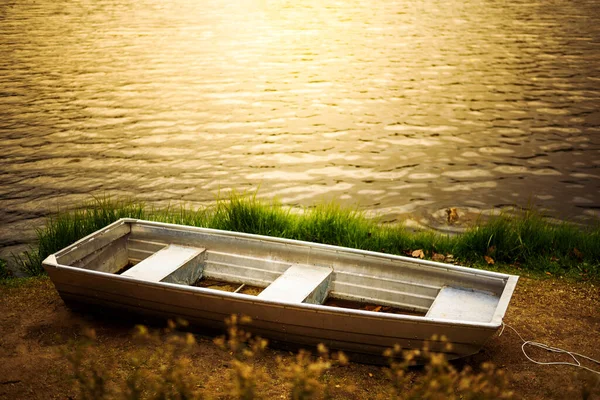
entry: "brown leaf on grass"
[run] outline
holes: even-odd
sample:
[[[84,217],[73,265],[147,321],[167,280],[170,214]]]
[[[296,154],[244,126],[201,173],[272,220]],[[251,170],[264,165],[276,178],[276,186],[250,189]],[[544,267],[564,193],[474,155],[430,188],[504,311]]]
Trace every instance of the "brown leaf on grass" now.
[[[492,255],[494,254],[496,250],[496,246],[493,246],[489,247],[487,251],[487,255]]]
[[[492,265],[496,263],[495,262],[493,258],[489,256],[485,255],[484,258],[488,265]]]
[[[551,277],[552,274],[550,272],[546,271],[545,272],[546,275],[550,275]]]
[[[443,254],[437,253],[433,253],[432,258],[433,261],[442,262],[444,262],[446,258]]]
[[[576,248],[574,248],[573,251],[574,256],[581,260],[585,257],[584,256],[582,252]]]
[[[415,250],[411,253],[412,257],[419,258],[423,259],[425,255],[424,254],[423,250],[419,249],[417,250]]]

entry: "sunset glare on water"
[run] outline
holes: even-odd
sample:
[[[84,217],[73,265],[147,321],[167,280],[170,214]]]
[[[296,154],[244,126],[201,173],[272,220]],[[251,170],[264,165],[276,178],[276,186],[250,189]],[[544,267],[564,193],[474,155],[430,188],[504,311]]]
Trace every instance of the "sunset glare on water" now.
[[[423,226],[443,227],[447,208],[457,208],[461,216],[473,219],[481,213],[516,207],[533,207],[552,217],[586,222],[598,220],[600,203],[600,26],[596,18],[599,0],[579,1],[354,1],[170,1],[144,0],[52,1],[1,2],[0,11],[0,246],[6,252],[31,241],[46,215],[97,196],[131,197],[157,206],[181,202],[195,206],[212,204],[219,192],[259,190],[258,198],[278,198],[284,205],[305,206],[332,200],[382,217],[386,222],[410,219]]]

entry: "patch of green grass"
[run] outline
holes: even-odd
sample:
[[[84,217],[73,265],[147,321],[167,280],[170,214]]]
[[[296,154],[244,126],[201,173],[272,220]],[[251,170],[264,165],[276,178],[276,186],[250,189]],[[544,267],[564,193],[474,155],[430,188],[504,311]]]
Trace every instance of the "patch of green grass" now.
[[[547,273],[579,279],[600,279],[600,226],[582,227],[567,223],[553,224],[532,211],[520,217],[497,215],[475,225],[462,234],[448,235],[430,231],[410,231],[400,224],[383,224],[355,209],[344,208],[334,203],[320,204],[298,212],[275,201],[267,202],[257,199],[255,194],[232,194],[226,199],[218,199],[214,206],[196,209],[182,205],[156,209],[135,201],[113,201],[108,198],[96,199],[75,209],[62,211],[48,219],[45,227],[37,231],[38,246],[18,257],[22,269],[30,275],[43,274],[41,262],[47,256],[120,218],[127,217],[273,236],[410,256],[414,250],[422,250],[426,257],[452,260],[446,256],[453,255],[453,260],[465,265],[543,275]]]
[[[144,203],[125,200],[121,201],[112,201],[108,198],[97,198],[92,201],[83,204],[78,208],[70,210],[64,210],[47,219],[45,227],[37,230],[37,247],[23,253],[17,260],[22,270],[29,275],[35,276],[43,273],[42,261],[49,255],[67,246],[89,234],[121,218],[127,217],[136,218],[142,218],[148,215]]]
[[[20,277],[13,277],[6,279],[0,279],[0,287],[8,289],[9,288],[16,288],[29,287],[36,282],[45,280],[49,280],[47,276],[39,275],[38,276]]]
[[[290,238],[294,236],[294,228],[296,224],[296,218],[291,213],[289,208],[285,208],[276,202],[268,203],[257,200],[255,195],[239,195],[233,192],[227,200],[219,199],[215,207],[210,214],[206,221],[208,227],[225,230],[242,232],[273,236]]]
[[[459,258],[473,263],[482,262],[485,255],[498,263],[507,264],[540,273],[600,278],[600,227],[579,227],[565,222],[558,224],[548,222],[535,212],[529,212],[521,217],[510,217],[503,215],[493,217],[484,223],[480,223],[453,239],[454,243],[453,251]]]
[[[364,214],[354,209],[343,208],[333,202],[326,204],[321,204],[307,210],[302,214],[297,216],[297,220],[295,225],[293,238],[313,242],[363,249],[373,249],[378,239],[374,234],[377,230],[377,226],[375,222],[366,218]]]
[[[9,279],[13,277],[12,271],[8,269],[6,260],[2,259],[0,259],[0,281],[3,280]]]

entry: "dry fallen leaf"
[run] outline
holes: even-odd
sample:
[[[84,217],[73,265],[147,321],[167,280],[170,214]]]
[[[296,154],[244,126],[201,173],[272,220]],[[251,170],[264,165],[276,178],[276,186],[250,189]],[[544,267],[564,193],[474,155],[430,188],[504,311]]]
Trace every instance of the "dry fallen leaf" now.
[[[433,261],[441,262],[445,261],[446,257],[442,254],[438,253],[433,253],[432,258]]]
[[[417,250],[415,250],[411,253],[413,257],[418,258],[419,258],[423,259],[425,255],[424,254],[423,250],[419,249]]]
[[[494,254],[496,250],[496,246],[492,246],[488,248],[487,253],[488,255],[492,255]]]
[[[489,256],[485,255],[484,258],[487,263],[487,264],[491,265],[495,264],[495,263],[494,259]]]
[[[451,224],[455,222],[459,219],[459,216],[457,208],[453,208],[455,207],[447,209],[446,208],[447,217],[447,221],[450,225]]]
[[[579,250],[576,248],[574,248],[573,252],[575,256],[579,259],[583,259],[584,257],[583,253]]]

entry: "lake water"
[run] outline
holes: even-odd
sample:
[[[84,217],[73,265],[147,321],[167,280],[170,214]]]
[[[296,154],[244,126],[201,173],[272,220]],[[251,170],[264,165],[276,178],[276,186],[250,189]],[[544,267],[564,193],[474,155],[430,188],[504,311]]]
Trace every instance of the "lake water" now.
[[[457,207],[464,217],[504,207],[533,205],[553,217],[586,221],[597,219],[600,212],[600,22],[597,18],[600,0],[331,1],[327,0],[211,0],[114,0],[4,0],[0,4],[0,247],[6,252],[32,240],[34,228],[59,207],[78,204],[94,195],[131,196],[158,205],[182,201],[192,205],[211,204],[219,191],[259,189],[259,197],[277,197],[285,204],[304,206],[333,199],[380,215],[389,221],[407,218],[428,226],[443,227],[446,207]]]

